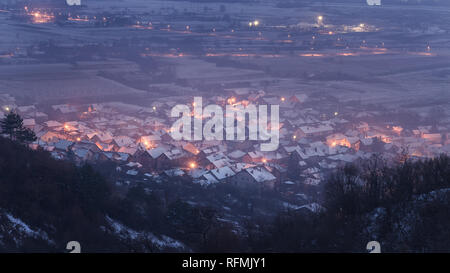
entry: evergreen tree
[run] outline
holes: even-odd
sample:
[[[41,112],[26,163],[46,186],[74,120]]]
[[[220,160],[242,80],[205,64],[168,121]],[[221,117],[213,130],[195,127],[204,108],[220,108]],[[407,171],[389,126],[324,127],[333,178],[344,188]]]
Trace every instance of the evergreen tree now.
[[[11,140],[15,140],[21,143],[27,143],[35,141],[37,138],[33,131],[23,126],[23,120],[20,115],[12,111],[7,114],[5,118],[0,121],[0,124],[2,133],[8,135]]]
[[[23,127],[23,121],[21,117],[17,114],[12,111],[8,113],[4,119],[0,121],[1,128],[2,132],[3,133],[8,135],[10,139],[14,140],[16,135],[17,130],[22,127]]]
[[[22,143],[28,143],[26,144],[33,142],[37,140],[37,138],[35,134],[31,129],[22,127],[18,132],[17,139],[17,140]]]

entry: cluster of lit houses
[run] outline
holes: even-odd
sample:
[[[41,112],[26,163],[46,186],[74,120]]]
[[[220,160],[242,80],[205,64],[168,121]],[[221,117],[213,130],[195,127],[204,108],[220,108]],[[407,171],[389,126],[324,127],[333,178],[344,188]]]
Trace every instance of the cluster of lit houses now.
[[[361,121],[371,113],[361,112],[352,114],[353,122],[344,118],[345,114],[334,112],[327,115],[309,106],[314,104],[314,100],[303,94],[284,97],[267,95],[262,91],[255,91],[244,89],[229,90],[228,96],[213,96],[208,99],[210,103],[221,105],[241,103],[246,104],[280,104],[280,144],[277,150],[272,152],[260,152],[258,143],[254,141],[173,141],[169,131],[174,119],[169,118],[172,107],[177,104],[192,100],[192,97],[156,99],[150,107],[145,107],[115,102],[86,105],[54,105],[45,113],[32,106],[16,106],[13,99],[8,96],[0,97],[4,110],[1,115],[8,111],[14,110],[24,118],[24,126],[34,129],[39,140],[32,144],[33,148],[41,147],[51,153],[54,158],[73,160],[78,163],[108,160],[117,162],[117,171],[125,177],[137,179],[162,181],[171,177],[176,177],[204,185],[226,182],[242,187],[255,186],[266,188],[275,188],[299,184],[316,185],[322,180],[324,174],[340,165],[371,157],[375,153],[379,153],[388,158],[394,159],[407,147],[410,156],[424,157],[435,156],[441,153],[450,153],[450,144],[449,123],[436,126],[420,126],[413,130],[391,125],[377,126]],[[289,168],[299,169],[297,179],[293,179],[289,172]]]

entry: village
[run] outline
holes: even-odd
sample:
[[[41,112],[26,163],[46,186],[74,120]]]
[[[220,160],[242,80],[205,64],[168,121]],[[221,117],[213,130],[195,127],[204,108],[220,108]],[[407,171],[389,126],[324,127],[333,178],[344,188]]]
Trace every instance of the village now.
[[[233,3],[228,5],[213,2],[195,5],[189,2],[144,1],[136,0],[125,4],[118,1],[81,3],[68,7],[64,1],[14,1],[3,4],[0,15],[5,30],[14,29],[16,35],[7,35],[0,47],[0,117],[10,111],[16,111],[24,120],[24,125],[34,131],[39,139],[31,147],[45,149],[56,159],[73,161],[80,165],[108,162],[114,165],[113,181],[124,189],[137,184],[158,185],[177,180],[207,189],[226,184],[246,192],[252,190],[281,194],[288,202],[304,205],[314,202],[313,194],[334,170],[349,163],[359,164],[377,155],[390,162],[434,157],[450,151],[450,121],[448,109],[448,52],[445,39],[450,30],[441,20],[431,19],[412,6],[410,13],[416,15],[408,26],[388,18],[396,18],[402,14],[398,7],[384,8],[369,6],[364,2],[346,7],[324,7],[311,2],[307,7],[288,2]],[[195,96],[202,96],[204,105],[280,105],[279,147],[274,151],[264,152],[259,147],[265,141],[247,140],[205,140],[175,141],[169,132],[175,119],[170,117],[170,110],[177,104],[193,105]],[[413,24],[414,19],[426,17],[427,24]],[[349,16],[350,12],[362,12],[360,16]],[[251,129],[247,123],[246,134]]]
[[[419,158],[435,157],[442,153],[450,153],[450,119],[443,119],[441,123],[419,125],[405,129],[404,125],[382,121],[381,112],[358,109],[357,105],[342,104],[339,111],[328,108],[323,98],[308,97],[304,94],[296,94],[290,97],[266,95],[264,91],[242,88],[229,90],[227,94],[208,97],[209,102],[224,106],[228,104],[264,104],[280,106],[280,144],[277,150],[272,152],[260,152],[258,140],[237,141],[222,140],[174,141],[170,134],[170,128],[175,119],[170,117],[170,109],[178,103],[185,103],[193,99],[186,96],[175,99],[155,99],[149,108],[117,102],[76,105],[54,105],[46,112],[33,106],[16,106],[13,97],[2,95],[3,115],[13,110],[23,117],[24,125],[36,133],[38,140],[30,145],[35,149],[40,148],[48,150],[55,159],[72,160],[78,164],[100,161],[112,161],[117,165],[116,172],[120,174],[119,184],[129,184],[134,181],[163,182],[172,179],[180,179],[209,188],[219,183],[226,183],[242,189],[249,188],[282,192],[287,195],[301,194],[304,186],[318,186],[329,172],[348,163],[370,159],[375,153],[393,162],[408,158]]]

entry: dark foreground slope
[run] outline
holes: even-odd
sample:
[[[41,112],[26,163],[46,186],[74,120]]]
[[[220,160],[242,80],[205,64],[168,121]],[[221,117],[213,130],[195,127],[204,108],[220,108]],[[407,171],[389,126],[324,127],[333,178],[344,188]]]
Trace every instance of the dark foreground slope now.
[[[46,151],[33,151],[24,146],[0,137],[0,252],[64,252],[68,241],[80,241],[83,251],[88,252],[173,251],[186,250],[182,244],[165,236],[161,237],[149,232],[139,232],[129,228],[109,216],[120,210],[118,206],[119,202],[113,197],[110,184],[89,166],[77,167],[70,162],[54,160]]]
[[[321,211],[317,215],[304,211],[292,211],[280,214],[274,222],[270,224],[260,242],[260,248],[265,248],[277,252],[365,252],[366,244],[373,240],[379,241],[383,252],[450,252],[450,158],[443,155],[434,159],[413,162],[409,160],[395,166],[387,166],[383,160],[374,158],[357,166],[349,165],[335,172],[324,185]]]

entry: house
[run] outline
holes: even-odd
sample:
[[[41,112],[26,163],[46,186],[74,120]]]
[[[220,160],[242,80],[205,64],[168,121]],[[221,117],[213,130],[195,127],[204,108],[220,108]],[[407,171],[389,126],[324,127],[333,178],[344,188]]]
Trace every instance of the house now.
[[[231,161],[228,157],[221,152],[219,152],[217,153],[208,155],[205,159],[200,161],[200,164],[204,165],[207,169],[211,169],[221,167],[226,165],[230,165]]]
[[[326,143],[329,147],[342,146],[351,147],[351,145],[347,137],[344,135],[340,133],[336,133],[338,134],[333,134],[326,137]]]
[[[134,156],[135,159],[143,165],[146,170],[154,170],[159,169],[157,165],[161,166],[165,165],[165,161],[170,161],[164,154],[167,150],[166,148],[162,147],[158,147],[153,149],[141,151],[137,151],[137,152]],[[159,165],[158,162],[158,158],[159,160]]]
[[[115,149],[118,147],[112,144],[110,144],[99,142],[95,142],[96,145],[103,151],[117,151],[120,149]]]
[[[251,151],[253,152],[249,152],[244,156],[242,157],[242,161],[246,163],[254,163],[263,162],[264,160],[264,154],[258,151]]]
[[[126,153],[130,155],[131,156],[132,156],[136,153],[138,149],[136,147],[132,148],[134,147],[122,147],[116,152],[122,153]]]
[[[95,133],[91,133],[87,134],[88,139],[93,142],[106,143],[110,143],[112,142],[113,138],[112,134],[111,134],[108,132],[93,132]],[[111,144],[116,145],[114,146],[119,147],[117,144],[113,143]]]
[[[118,153],[113,153],[113,159],[117,161],[123,162],[127,162],[130,158],[130,155],[129,154],[117,152]],[[103,154],[105,154],[104,152]]]
[[[36,124],[35,119],[31,118],[29,119],[24,119],[23,122],[23,126],[29,128],[29,129],[33,130]]]
[[[269,164],[265,164],[264,167],[265,169],[276,177],[276,181],[278,185],[279,183],[287,178],[287,168],[275,163],[267,163]]]
[[[227,166],[231,166],[232,164],[233,163],[229,160],[225,158],[221,158],[223,159],[216,160],[211,162],[211,164],[212,165],[206,166],[211,168],[209,169],[217,168],[221,168]]]
[[[193,160],[192,156],[191,156],[183,151],[182,149],[175,148],[168,151],[164,152],[164,154],[167,158],[169,160],[168,162],[170,166],[185,166],[186,164],[186,162]]]
[[[94,143],[87,141],[81,141],[73,144],[72,149],[72,150],[77,149],[84,149],[89,150],[95,153],[99,153],[102,152],[95,143]]]
[[[443,138],[441,134],[437,133],[423,133],[422,136],[422,138],[430,142],[435,143],[441,143]]]
[[[229,157],[232,159],[237,160],[241,160],[246,154],[246,153],[240,150],[236,150],[228,154],[228,158]]]
[[[61,151],[68,152],[72,144],[74,144],[73,142],[63,139],[60,140],[54,144],[55,149]]]
[[[53,120],[49,120],[51,121],[44,122],[44,125],[49,128],[61,127],[64,125],[59,122]]]
[[[321,136],[332,133],[334,129],[333,128],[333,127],[327,124],[321,124],[317,126],[303,126],[299,127],[299,131],[298,129],[295,134],[297,138],[302,137],[314,137]]]
[[[182,146],[183,150],[184,150],[192,154],[193,155],[198,155],[200,152],[198,148],[196,147],[191,143],[188,143]]]
[[[209,185],[217,183],[219,183],[219,182],[215,176],[210,172],[206,172],[208,173],[204,173],[198,180],[203,182],[199,182],[203,185]]]
[[[219,181],[228,181],[231,177],[235,175],[234,171],[228,166],[225,166],[220,168],[214,169],[213,169],[209,172]]]
[[[131,138],[128,136],[127,136],[121,135],[123,136],[118,136],[113,138],[112,142],[119,147],[122,147],[129,146],[135,143],[135,141]]]
[[[55,142],[59,140],[60,139],[65,139],[65,136],[61,134],[48,131],[50,132],[46,132],[41,135],[39,133],[38,137],[40,138],[40,140],[47,142]]]
[[[190,169],[187,173],[192,179],[197,179],[201,178],[204,174],[208,172],[206,169],[202,168],[192,168],[194,169]]]
[[[247,168],[238,173],[232,178],[231,182],[238,187],[243,188],[264,188],[273,189],[276,181],[276,177],[266,169],[263,167],[253,167],[251,168]]]

